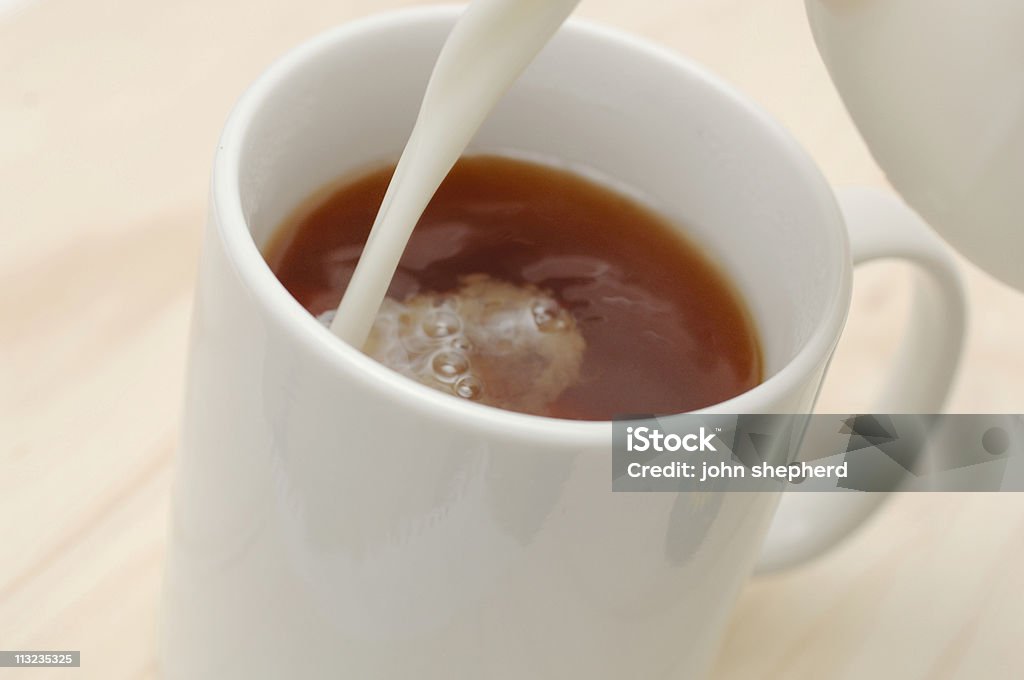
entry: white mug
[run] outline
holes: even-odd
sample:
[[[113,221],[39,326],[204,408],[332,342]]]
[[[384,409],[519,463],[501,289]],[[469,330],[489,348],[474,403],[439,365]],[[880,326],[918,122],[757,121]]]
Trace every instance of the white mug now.
[[[697,678],[707,673],[734,601],[761,554],[763,568],[776,568],[807,558],[834,542],[878,503],[879,494],[788,495],[769,533],[781,493],[723,493],[713,501],[686,493],[612,493],[610,423],[559,420],[501,411],[446,395],[401,377],[337,340],[292,299],[264,262],[260,249],[289,213],[315,191],[350,172],[397,158],[411,127],[431,66],[459,10],[431,8],[401,11],[344,25],[304,44],[273,65],[243,96],[226,125],[214,163],[210,216],[200,266],[174,503],[162,636],[162,667],[168,680],[347,678],[363,680],[583,680]],[[853,264],[884,257],[910,259],[922,273],[905,353],[896,361],[882,411],[939,411],[959,357],[964,318],[964,298],[948,250],[902,202],[876,190],[833,191],[805,152],[763,111],[691,61],[613,30],[572,20],[494,110],[471,149],[539,156],[610,178],[674,220],[723,267],[751,308],[767,363],[764,383],[706,411],[719,413],[810,412],[849,310]]]

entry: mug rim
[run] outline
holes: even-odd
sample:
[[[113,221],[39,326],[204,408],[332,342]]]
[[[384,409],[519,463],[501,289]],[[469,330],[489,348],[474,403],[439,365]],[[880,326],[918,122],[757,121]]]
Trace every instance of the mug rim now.
[[[611,421],[570,420],[510,411],[452,397],[397,373],[338,339],[295,300],[274,275],[254,240],[242,207],[239,181],[242,151],[248,128],[265,101],[274,97],[278,84],[307,62],[320,58],[331,46],[363,33],[379,33],[439,18],[454,21],[464,7],[456,4],[390,10],[340,24],[300,43],[273,62],[245,91],[227,117],[215,154],[211,182],[211,219],[224,247],[225,257],[258,304],[299,343],[333,368],[337,376],[361,377],[365,384],[391,393],[394,406],[420,409],[437,418],[456,422],[462,427],[478,427],[491,432],[497,430],[517,438],[542,439],[545,443],[589,446],[609,443]],[[839,232],[840,285],[828,301],[826,311],[807,340],[784,365],[748,391],[690,413],[723,414],[758,413],[777,396],[791,391],[833,351],[845,322],[852,290],[852,264],[847,233],[832,189],[815,162],[782,124],[733,86],[694,61],[670,49],[620,29],[572,16],[559,30],[603,40],[617,49],[634,50],[703,82],[731,101],[787,154],[824,213],[830,215],[828,228]]]

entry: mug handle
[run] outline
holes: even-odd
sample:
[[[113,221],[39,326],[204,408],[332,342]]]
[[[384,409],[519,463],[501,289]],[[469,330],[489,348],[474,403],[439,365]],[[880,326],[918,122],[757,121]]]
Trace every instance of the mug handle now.
[[[902,259],[916,265],[914,295],[908,327],[887,382],[874,409],[878,413],[939,413],[946,400],[961,356],[966,324],[966,295],[951,249],[935,234],[921,218],[893,194],[873,188],[848,187],[835,191],[849,233],[854,266],[881,259]],[[756,573],[767,573],[796,566],[829,550],[865,521],[887,498],[890,492],[784,492],[756,568]],[[814,441],[804,441],[802,447],[814,447]]]

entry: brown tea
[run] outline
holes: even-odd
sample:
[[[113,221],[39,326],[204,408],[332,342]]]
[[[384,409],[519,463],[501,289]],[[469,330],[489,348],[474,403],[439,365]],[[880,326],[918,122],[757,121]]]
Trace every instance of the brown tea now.
[[[574,174],[539,164],[494,155],[461,159],[438,191],[413,233],[378,320],[376,358],[409,375],[462,396],[505,408],[560,418],[604,421],[623,414],[684,412],[717,403],[750,389],[762,380],[761,353],[751,319],[733,288],[712,263],[665,219],[627,196]],[[317,316],[336,307],[358,259],[393,171],[391,166],[351,179],[288,221],[267,249],[267,261],[285,287],[309,311]],[[403,359],[424,354],[422,372],[404,370],[389,360],[388,342],[401,350]],[[405,328],[415,324],[421,342],[440,337],[447,344],[412,347]],[[472,361],[479,367],[478,373],[464,373]]]

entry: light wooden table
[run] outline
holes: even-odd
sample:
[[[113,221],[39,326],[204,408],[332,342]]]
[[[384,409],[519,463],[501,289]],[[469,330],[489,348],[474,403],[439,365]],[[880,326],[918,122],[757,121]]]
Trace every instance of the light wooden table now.
[[[82,649],[84,666],[77,670],[0,670],[0,678],[150,678],[156,675],[154,647],[169,492],[195,261],[204,216],[209,165],[218,132],[233,100],[272,58],[308,36],[349,18],[408,3],[380,0],[37,0],[0,15],[0,511],[0,649]],[[718,664],[716,678],[1024,678],[1024,495],[936,495],[901,496],[833,554],[797,571],[752,582],[741,597]],[[747,92],[787,124],[837,183],[885,183],[846,116],[816,56],[798,0],[584,0],[581,13],[652,38],[696,57]],[[973,311],[968,356],[950,408],[963,411],[1024,412],[1024,298],[968,269]],[[907,302],[905,272],[893,266],[877,266],[859,276],[849,331],[839,351],[822,410],[865,410]]]

